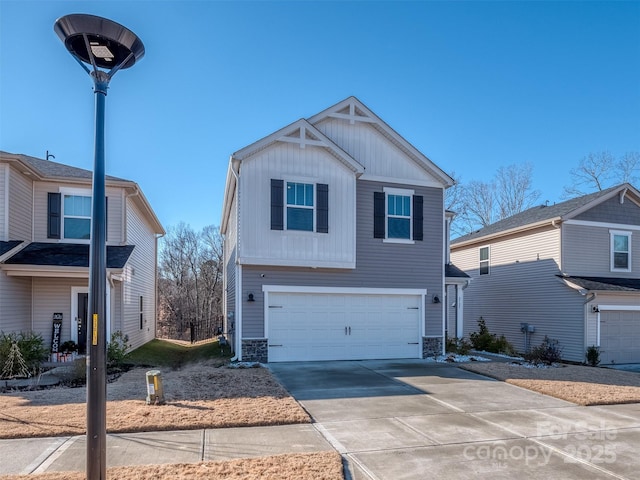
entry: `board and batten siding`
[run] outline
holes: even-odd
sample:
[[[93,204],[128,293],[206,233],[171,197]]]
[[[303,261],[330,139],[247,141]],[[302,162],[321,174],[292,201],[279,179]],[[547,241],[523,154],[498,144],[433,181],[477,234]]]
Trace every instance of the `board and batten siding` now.
[[[9,191],[8,234],[9,240],[21,240],[30,241],[32,237],[32,224],[33,184],[32,180],[23,175],[13,168],[9,168]]]
[[[5,332],[31,331],[32,327],[31,295],[32,289],[32,279],[29,277],[7,277],[4,272],[0,271],[0,312],[2,312],[0,319],[0,331]]]
[[[262,290],[263,285],[408,289],[426,289],[425,308],[425,335],[430,336],[442,336],[442,304],[433,304],[431,300],[434,293],[443,299],[443,188],[413,187],[416,195],[424,195],[424,240],[410,244],[388,243],[373,237],[373,198],[376,191],[382,192],[384,187],[408,188],[406,185],[386,184],[377,182],[357,181],[357,253],[355,269],[292,268],[288,267],[244,265],[242,269],[242,292],[238,293],[243,302],[243,338],[264,338],[264,296]],[[253,293],[255,302],[246,302],[249,293]]]
[[[35,182],[34,189],[34,206],[33,210],[34,220],[34,241],[39,242],[44,242],[51,241],[47,236],[48,192],[58,193],[67,188],[81,191],[88,196],[91,196],[91,185],[86,185],[64,184],[49,182]],[[106,194],[108,198],[107,239],[107,244],[112,245],[117,245],[122,244],[124,240],[123,221],[124,207],[125,203],[124,198],[124,189],[113,187],[106,188]]]
[[[365,172],[361,179],[388,179],[403,185],[410,184],[418,184],[435,186],[440,184],[413,161],[408,160],[406,153],[385,136],[370,123],[364,122],[356,122],[350,125],[349,120],[328,117],[314,126],[328,137],[341,148],[365,166]]]
[[[122,308],[123,313],[122,324],[122,331],[128,335],[132,350],[155,338],[156,320],[155,316],[156,312],[156,240],[154,232],[143,216],[135,201],[127,200],[126,220],[127,244],[136,245],[125,268],[123,285]],[[143,297],[143,329],[140,328],[140,297]]]
[[[577,292],[563,284],[555,275],[560,274],[560,230],[550,226],[485,243],[480,240],[469,247],[454,248],[451,253],[452,262],[473,278],[465,292],[464,321],[464,335],[468,338],[469,334],[478,330],[478,321],[482,316],[491,334],[504,335],[520,353],[525,350],[525,339],[521,329],[521,322],[535,326],[536,331],[531,335],[530,346],[536,346],[542,343],[545,335],[558,340],[563,350],[563,357],[569,360],[582,361],[584,356],[585,327],[584,323],[585,298]],[[490,274],[479,275],[479,249],[486,246],[490,247]]]
[[[623,276],[627,278],[640,278],[640,226],[636,225],[630,230],[631,234],[631,257],[632,267],[630,272],[611,272],[611,241],[610,230],[626,231],[623,225],[612,227],[596,225],[564,223],[562,227],[563,269],[565,273],[569,275],[610,277],[615,276]]]
[[[292,266],[306,266],[352,268],[355,261],[355,175],[323,148],[308,146],[302,150],[299,145],[288,143],[277,143],[242,161],[239,179],[239,192],[241,211],[239,221],[239,259],[241,264],[284,264]],[[271,230],[270,217],[271,179],[315,184],[322,183],[328,185],[329,203],[329,224],[328,233],[320,234],[313,232],[286,230]]]

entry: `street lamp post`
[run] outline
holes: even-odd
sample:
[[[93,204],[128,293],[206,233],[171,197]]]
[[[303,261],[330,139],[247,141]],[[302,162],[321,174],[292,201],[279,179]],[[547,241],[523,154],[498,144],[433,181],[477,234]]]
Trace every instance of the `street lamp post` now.
[[[54,25],[54,30],[67,49],[94,81],[95,103],[95,149],[92,191],[92,206],[89,272],[89,300],[87,347],[87,456],[86,480],[106,480],[106,356],[107,339],[106,316],[106,206],[104,134],[105,101],[110,80],[118,70],[129,68],[142,58],[145,52],[142,42],[136,35],[125,27],[105,18],[83,14],[72,14],[59,18]]]

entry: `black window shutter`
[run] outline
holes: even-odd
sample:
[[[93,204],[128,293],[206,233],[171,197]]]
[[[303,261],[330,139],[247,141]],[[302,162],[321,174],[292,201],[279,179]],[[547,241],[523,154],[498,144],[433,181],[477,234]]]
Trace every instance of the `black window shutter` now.
[[[105,241],[108,241],[108,224],[109,226],[108,217],[108,197],[105,197]]]
[[[319,233],[328,233],[328,216],[329,212],[328,197],[328,184],[316,184],[317,198],[316,227],[316,231]]]
[[[419,241],[423,241],[423,196],[413,195],[413,240]]]
[[[385,202],[386,196],[384,192],[374,192],[374,238],[385,238]]]
[[[283,180],[271,179],[271,230],[283,230],[284,226],[284,184]]]
[[[47,236],[48,238],[61,239],[61,193],[48,192],[48,212],[47,219],[48,217]]]

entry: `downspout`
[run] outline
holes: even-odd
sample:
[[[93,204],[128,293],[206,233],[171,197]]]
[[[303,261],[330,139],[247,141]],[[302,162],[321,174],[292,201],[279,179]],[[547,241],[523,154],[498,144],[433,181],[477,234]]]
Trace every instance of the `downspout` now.
[[[235,344],[236,342],[235,354],[229,361],[242,361],[241,343],[242,331],[242,266],[239,262],[240,256],[240,191],[239,173],[235,171],[233,164],[233,155],[230,160],[230,170],[234,176],[236,181],[236,189],[235,193],[237,198],[236,205],[236,258],[235,262],[236,268],[236,276],[235,281],[236,285],[235,300],[236,305],[235,320]]]

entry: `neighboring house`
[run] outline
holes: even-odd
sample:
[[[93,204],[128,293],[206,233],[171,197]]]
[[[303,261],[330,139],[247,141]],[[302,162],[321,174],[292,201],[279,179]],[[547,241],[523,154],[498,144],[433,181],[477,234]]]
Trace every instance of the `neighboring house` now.
[[[225,282],[225,331],[240,360],[269,362],[309,360],[416,358],[443,352],[446,236],[444,192],[453,182],[450,177],[353,96],[310,118],[299,120],[231,155],[227,176],[221,230],[224,236]]]
[[[632,185],[624,184],[609,189],[553,205],[535,207],[452,241],[451,256],[454,262],[472,277],[473,281],[465,293],[465,321],[463,332],[465,336],[477,329],[477,320],[483,317],[491,333],[502,334],[520,351],[541,344],[545,336],[559,341],[565,360],[584,361],[586,349],[593,345],[601,347],[602,364],[640,362],[640,193]]]
[[[34,331],[41,334],[48,346],[52,339],[52,320],[62,317],[60,341],[73,340],[84,350],[87,332],[87,315],[92,172],[50,161],[0,151],[0,330],[4,332]],[[128,336],[131,345],[134,349],[154,338],[156,313],[156,273],[157,239],[165,232],[139,187],[135,182],[107,176],[106,181],[107,207],[107,336],[119,330]]]

